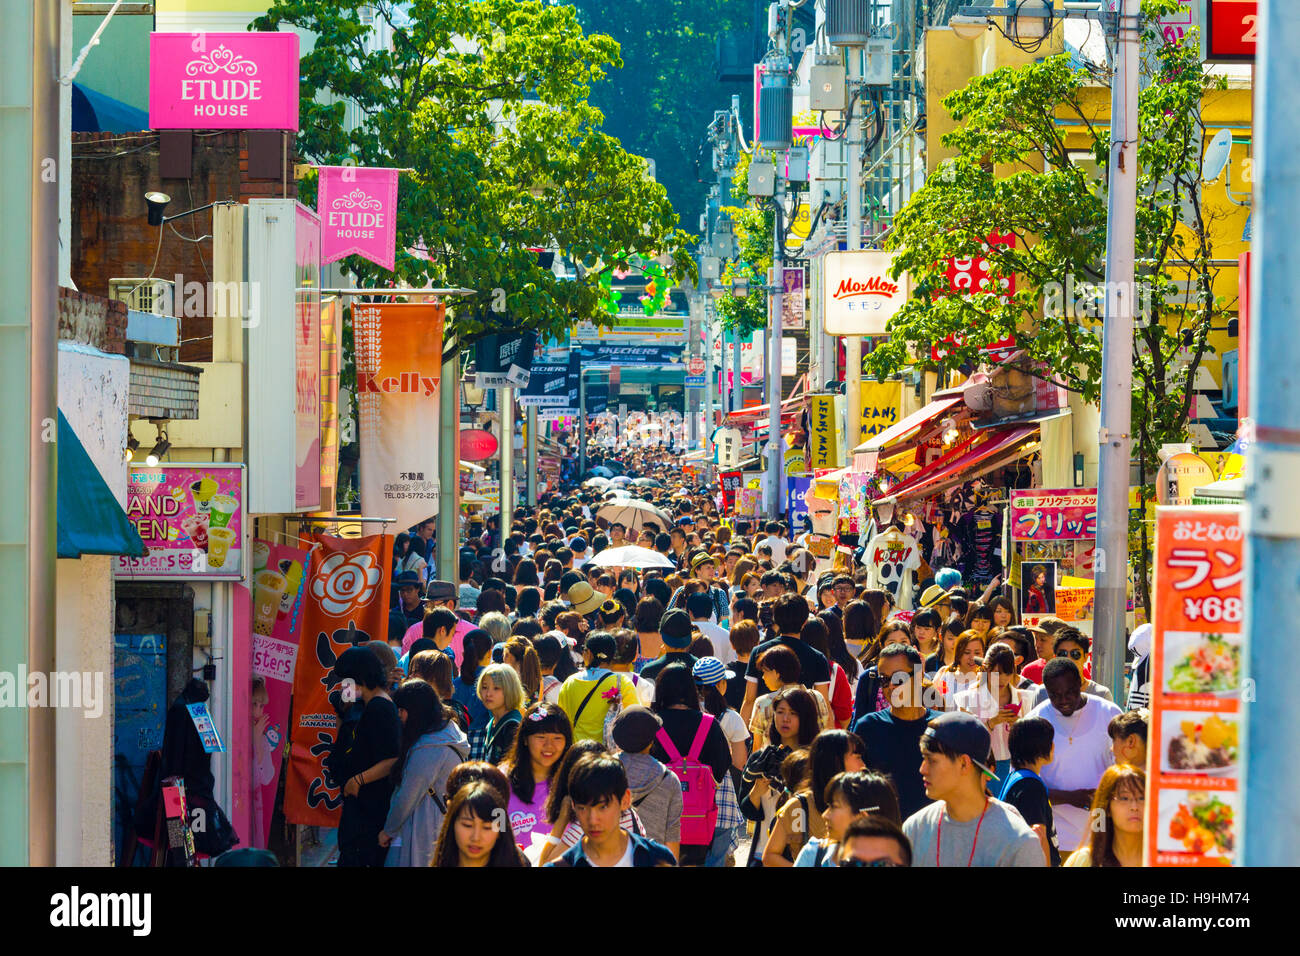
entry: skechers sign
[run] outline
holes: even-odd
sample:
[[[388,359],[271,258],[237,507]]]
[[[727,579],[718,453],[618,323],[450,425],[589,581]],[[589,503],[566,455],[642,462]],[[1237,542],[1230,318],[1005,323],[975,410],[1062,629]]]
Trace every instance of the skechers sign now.
[[[906,274],[896,280],[888,273],[893,259],[890,254],[879,250],[860,250],[827,253],[824,259],[823,278],[825,331],[833,335],[885,335],[887,322],[900,310],[908,295],[909,283]]]
[[[150,125],[152,129],[252,129],[297,130],[299,99],[298,70],[299,37],[290,32],[236,33],[189,32],[150,34]]]

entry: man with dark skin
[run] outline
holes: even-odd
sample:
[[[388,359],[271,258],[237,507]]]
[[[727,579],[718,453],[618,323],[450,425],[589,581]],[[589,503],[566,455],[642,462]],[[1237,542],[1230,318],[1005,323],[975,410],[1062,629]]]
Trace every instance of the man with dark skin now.
[[[1113,758],[1108,728],[1110,720],[1122,712],[1114,703],[1082,692],[1082,677],[1075,663],[1063,657],[1049,660],[1043,672],[1048,700],[1034,707],[1027,716],[1046,718],[1054,727],[1054,759],[1043,767],[1041,777],[1049,792],[1049,799],[1057,811],[1054,815],[1062,853],[1077,848],[1087,835],[1089,824],[1088,814],[1095,788]]]

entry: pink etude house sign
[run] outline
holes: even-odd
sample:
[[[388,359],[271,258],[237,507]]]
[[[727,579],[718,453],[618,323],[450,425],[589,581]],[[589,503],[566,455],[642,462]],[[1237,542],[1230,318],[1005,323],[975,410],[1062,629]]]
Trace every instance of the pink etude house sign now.
[[[151,33],[149,102],[150,126],[154,129],[255,129],[298,130],[299,93],[298,72],[299,38],[294,32],[213,33],[213,32]]]
[[[376,168],[321,166],[320,172],[318,208],[322,229],[322,263],[330,263],[351,254],[357,254],[391,271],[395,262],[396,215],[399,169]]]

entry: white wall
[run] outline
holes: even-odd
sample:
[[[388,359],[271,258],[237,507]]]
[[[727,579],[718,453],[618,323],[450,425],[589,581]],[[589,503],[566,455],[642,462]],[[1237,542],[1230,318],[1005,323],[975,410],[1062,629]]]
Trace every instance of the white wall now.
[[[56,714],[56,861],[58,865],[111,866],[113,862],[112,811],[113,779],[113,676],[114,598],[111,556],[91,556],[57,561],[56,670],[99,675],[99,716],[88,718],[86,709],[60,709]],[[125,450],[130,362],[123,356],[106,354],[87,346],[64,342],[59,344],[59,406],[114,496],[125,506],[126,494]]]

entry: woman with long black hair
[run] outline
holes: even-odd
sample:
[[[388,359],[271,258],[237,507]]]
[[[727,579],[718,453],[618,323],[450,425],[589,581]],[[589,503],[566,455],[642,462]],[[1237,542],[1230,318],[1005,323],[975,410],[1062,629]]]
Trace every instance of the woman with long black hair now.
[[[390,772],[401,752],[402,725],[398,711],[386,690],[387,674],[377,655],[369,647],[353,646],[339,656],[334,668],[336,678],[351,680],[363,709],[354,731],[341,750],[336,746],[330,757],[331,772],[342,786],[343,801],[338,838],[340,867],[382,866],[388,850],[378,841],[389,807],[392,788]]]
[[[500,822],[506,811],[506,797],[487,781],[480,780],[464,785],[451,797],[434,852],[432,867],[527,867],[529,863]]]
[[[434,845],[441,827],[445,807],[440,796],[449,775],[468,755],[468,739],[454,721],[450,721],[435,688],[424,680],[412,679],[404,682],[393,692],[392,699],[402,723],[401,750],[391,773],[395,788],[378,842],[389,849],[385,866],[428,866],[432,858]]]
[[[530,706],[524,714],[509,757],[507,775],[510,787],[509,818],[515,841],[526,851],[533,845],[535,835],[545,837],[550,831],[550,825],[546,818],[545,809],[556,770],[573,742],[572,726],[566,714],[555,704],[543,702]]]
[[[454,683],[453,699],[465,708],[469,716],[468,734],[470,743],[471,759],[482,759],[487,726],[492,716],[477,695],[478,676],[491,661],[491,653],[494,642],[492,636],[485,630],[477,628],[466,633],[463,641],[462,658],[459,674]]]

